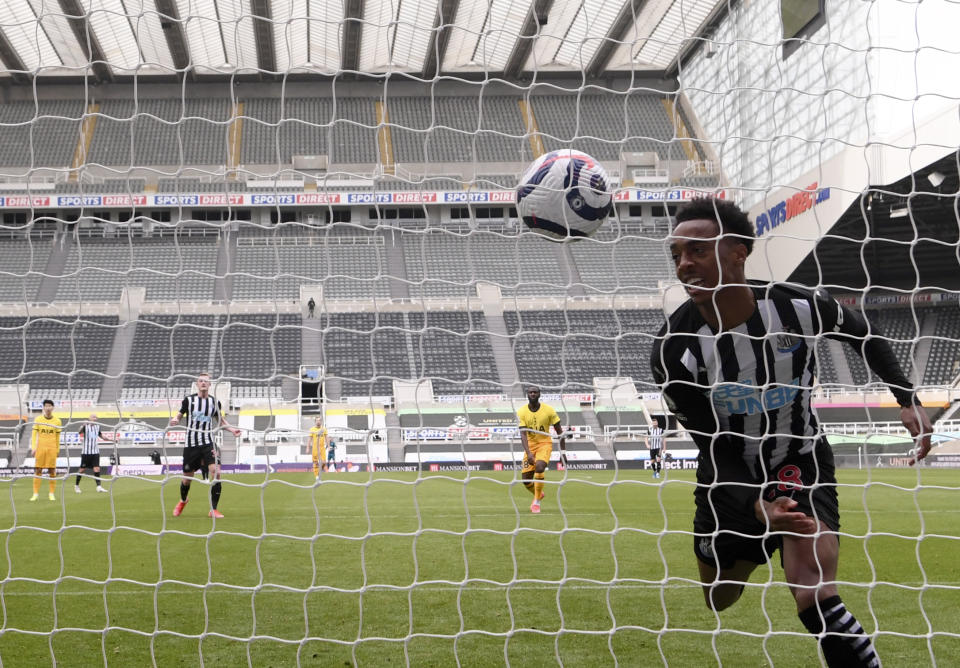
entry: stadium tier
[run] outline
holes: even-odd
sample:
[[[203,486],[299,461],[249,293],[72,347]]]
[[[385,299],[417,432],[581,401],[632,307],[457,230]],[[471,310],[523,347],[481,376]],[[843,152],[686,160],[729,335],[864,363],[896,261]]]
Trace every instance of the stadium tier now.
[[[332,163],[374,163],[377,159],[376,119],[374,106],[368,98],[338,97],[335,102],[332,98],[254,98],[242,101],[243,133],[242,164],[289,164],[293,155],[329,155]]]
[[[584,94],[579,96],[559,95],[546,95],[533,98],[533,105],[545,146],[549,150],[568,148],[583,151],[601,160],[618,160],[622,151],[657,153],[662,159],[679,158],[684,152],[674,140],[676,136],[674,124],[658,95],[637,91],[624,95],[609,95]]]
[[[147,300],[162,301],[183,299],[194,300],[211,300],[214,296],[214,286],[218,249],[218,237],[215,230],[198,236],[174,235],[153,238],[114,236],[116,229],[106,228],[97,236],[92,234],[76,235],[71,239],[67,255],[57,287],[56,300],[71,302],[104,301],[118,301],[125,287],[145,287]]]
[[[110,97],[87,105],[75,100],[6,103],[0,118],[0,147],[6,147],[0,166],[69,168],[79,145],[84,146],[86,162],[115,172],[147,168],[151,185],[158,180],[157,174],[182,165],[216,169],[233,161],[244,170],[261,166],[287,168],[296,156],[326,156],[328,165],[375,165],[387,150],[396,163],[438,165],[526,164],[535,156],[529,128],[538,128],[534,138],[548,150],[571,148],[588,152],[601,160],[619,162],[622,152],[645,152],[666,160],[706,161],[699,143],[691,154],[678,143],[675,122],[661,93],[638,89],[622,95],[572,94],[430,96],[395,95],[376,101],[368,97],[228,97],[215,86],[209,97],[115,99]],[[716,187],[716,176],[697,179],[677,177],[677,184]],[[131,187],[114,192],[140,192]],[[88,129],[83,118],[94,119]]]
[[[551,388],[578,391],[592,391],[594,378],[599,376],[618,377],[631,377],[639,384],[652,384],[649,363],[654,337],[663,323],[663,312],[655,310],[571,310],[562,311],[504,311],[504,317],[513,347],[519,374],[523,380]]]
[[[465,164],[491,162],[527,162],[532,157],[523,119],[519,110],[520,97],[492,96],[471,97],[467,98],[452,98],[394,97],[388,99],[386,105],[390,115],[391,133],[397,161],[405,163],[458,163]]]
[[[103,383],[119,322],[116,317],[86,316],[81,318],[71,317],[40,317],[36,318],[0,317],[0,383],[25,383],[37,388],[66,390],[77,389],[98,389]]]
[[[191,100],[140,98],[136,100],[105,100],[100,106],[87,159],[91,163],[120,168],[144,165],[220,165],[227,162],[228,146],[228,125],[232,116],[232,106],[229,99],[195,99]]]
[[[0,105],[0,167],[17,167],[30,168],[50,166],[57,167],[69,166],[81,133],[81,120],[84,114],[83,100],[71,99],[67,100],[7,101]]]

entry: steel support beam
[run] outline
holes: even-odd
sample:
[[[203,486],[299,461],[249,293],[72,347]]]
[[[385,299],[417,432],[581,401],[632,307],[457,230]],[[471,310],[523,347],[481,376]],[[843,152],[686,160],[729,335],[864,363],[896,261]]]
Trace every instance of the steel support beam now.
[[[1,28],[0,31],[0,61],[16,82],[23,83],[29,81],[29,77],[26,72],[27,68],[16,50],[10,42]]]
[[[587,77],[598,77],[604,73],[611,59],[630,29],[634,24],[647,0],[626,0],[618,15],[601,44],[588,64],[585,73]]]
[[[341,47],[341,72],[359,72],[360,51],[364,9],[364,0],[344,0],[343,37]]]
[[[156,7],[160,15],[161,27],[173,60],[174,65],[178,72],[196,78],[192,67],[191,58],[183,24],[180,17],[175,0],[155,0]]]
[[[505,77],[510,78],[519,76],[528,58],[541,26],[545,25],[551,9],[555,0],[534,0],[529,11],[517,40],[504,68]]]
[[[422,78],[428,80],[433,79],[441,69],[450,36],[450,32],[458,10],[460,0],[440,0],[423,67]]]
[[[89,22],[88,14],[80,0],[59,0],[60,6],[69,23],[80,46],[91,65],[95,78],[101,82],[113,81],[113,72],[108,64],[103,51]]]
[[[254,24],[254,33],[257,52],[258,65],[262,76],[273,76],[277,70],[271,8],[269,0],[251,0],[251,8]]]

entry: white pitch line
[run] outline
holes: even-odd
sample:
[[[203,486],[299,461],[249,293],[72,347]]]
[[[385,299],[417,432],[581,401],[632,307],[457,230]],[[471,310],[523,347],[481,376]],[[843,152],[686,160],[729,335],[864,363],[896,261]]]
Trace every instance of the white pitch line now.
[[[429,592],[460,591],[465,592],[537,591],[574,590],[595,591],[681,589],[700,589],[699,583],[677,583],[663,585],[656,583],[627,583],[610,585],[598,584],[564,584],[468,585],[424,585],[420,586],[368,585],[363,591]],[[311,590],[306,588],[290,591],[285,584],[284,589],[274,588],[268,583],[256,591],[245,588],[238,589],[222,583],[210,583],[205,586],[214,591],[207,592],[214,595],[230,594],[246,596],[272,594],[298,595],[328,593],[363,593],[356,590],[345,591],[323,588]],[[182,595],[188,592],[200,593],[200,585],[193,587],[178,586],[165,583],[158,583],[162,590],[146,590],[150,585],[141,585],[142,591],[111,591],[106,593],[107,597],[122,596]],[[960,581],[949,582],[925,583],[914,582],[904,583],[856,583],[860,589],[867,585],[877,588],[887,584],[898,587],[925,587],[932,589],[951,587],[960,587]],[[4,592],[0,598],[41,597],[53,597],[53,592]],[[55,596],[104,596],[104,591],[58,591]],[[766,588],[772,586],[787,586],[784,582],[748,584],[748,589]],[[851,583],[844,581],[839,584],[850,588]],[[106,585],[95,585],[100,588]]]

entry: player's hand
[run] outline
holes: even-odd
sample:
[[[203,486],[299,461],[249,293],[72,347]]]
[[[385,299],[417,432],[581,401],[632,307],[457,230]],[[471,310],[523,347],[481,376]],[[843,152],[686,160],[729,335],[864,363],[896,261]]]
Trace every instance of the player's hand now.
[[[179,423],[179,416],[176,416],[170,419],[170,426],[177,426]]]
[[[901,407],[900,416],[901,421],[914,439],[915,447],[915,453],[909,462],[910,467],[925,458],[931,449],[931,436],[933,429],[926,411],[920,406]]]
[[[228,430],[235,436],[240,436],[241,432],[241,429],[234,427],[228,428]]]
[[[754,506],[757,519],[768,526],[771,531],[783,531],[804,534],[811,534],[815,532],[818,526],[815,519],[801,512],[792,511],[799,504],[795,500],[785,497],[778,497],[771,503],[760,498]]]

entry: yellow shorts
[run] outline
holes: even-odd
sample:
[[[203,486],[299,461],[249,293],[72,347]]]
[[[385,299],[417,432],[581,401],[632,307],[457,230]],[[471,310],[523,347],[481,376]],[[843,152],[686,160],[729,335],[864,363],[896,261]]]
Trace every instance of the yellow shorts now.
[[[552,442],[537,446],[528,446],[534,458],[533,462],[529,461],[525,452],[522,467],[522,473],[528,473],[535,470],[535,465],[536,461],[544,461],[548,466],[552,453]]]
[[[58,454],[58,448],[48,448],[38,448],[35,454],[35,467],[46,469],[56,467]]]

